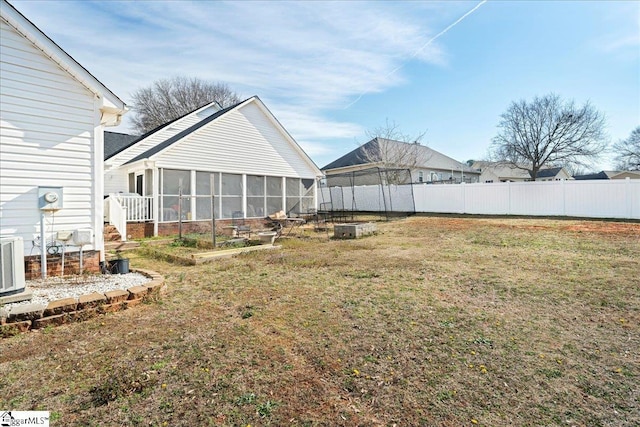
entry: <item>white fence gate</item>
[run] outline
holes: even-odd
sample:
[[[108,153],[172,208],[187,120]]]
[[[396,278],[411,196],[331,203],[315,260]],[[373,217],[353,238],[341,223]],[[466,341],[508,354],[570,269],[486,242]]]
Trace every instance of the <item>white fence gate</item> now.
[[[413,188],[416,212],[503,215],[550,216],[571,216],[576,217],[640,219],[640,180],[627,179],[623,180],[600,180],[488,183],[448,185],[414,184]],[[361,199],[374,194],[379,194],[378,186],[360,186],[353,189],[356,199]],[[329,188],[321,188],[323,193],[318,199],[330,200]],[[358,204],[359,210],[366,210],[359,207],[369,205],[363,202]],[[402,211],[402,207],[393,206],[393,211]]]

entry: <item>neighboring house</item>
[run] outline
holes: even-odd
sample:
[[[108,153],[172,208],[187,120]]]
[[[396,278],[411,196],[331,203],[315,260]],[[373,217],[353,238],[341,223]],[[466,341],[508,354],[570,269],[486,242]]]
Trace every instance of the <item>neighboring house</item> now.
[[[480,172],[480,177],[479,181],[482,183],[505,182],[515,182],[532,181],[531,172],[526,170],[526,166],[517,167],[513,165],[497,162],[479,161],[475,161],[471,167]],[[545,181],[568,180],[573,179],[569,173],[562,167],[544,167],[537,172],[536,181]]]
[[[0,64],[1,68],[0,95],[0,237],[23,237],[25,256],[35,255],[26,259],[27,277],[31,277],[32,261],[39,263],[39,249],[32,246],[43,228],[48,245],[55,244],[49,251],[54,252],[60,249],[57,232],[82,230],[82,240],[91,241],[82,247],[87,269],[98,269],[98,260],[104,260],[103,229],[103,130],[105,126],[117,126],[127,109],[121,100],[53,41],[5,0],[0,0]],[[45,191],[58,194],[58,200],[48,205],[55,197],[44,197]],[[67,253],[79,251],[80,247],[70,244],[66,249]],[[54,207],[55,203],[59,209],[44,211],[40,207]]]
[[[624,179],[628,178],[633,179],[640,179],[640,171],[604,171],[609,177],[609,179]]]
[[[415,143],[409,143],[381,138],[375,138],[323,167],[322,171],[326,174],[330,186],[337,186],[348,185],[353,181],[349,179],[349,174],[359,174],[361,178],[359,185],[379,183],[379,177],[376,173],[371,174],[368,182],[363,172],[379,169],[400,169],[405,168],[409,170],[410,176],[400,182],[391,182],[395,184],[416,183],[446,183],[477,182],[480,174],[468,166],[426,146]]]
[[[316,206],[316,181],[323,175],[317,167],[256,95],[222,110],[213,102],[143,135],[128,143],[120,136],[106,135],[111,155],[105,157],[105,193],[108,197],[109,213],[108,220],[115,225],[125,239],[129,233],[121,229],[127,227],[113,210],[128,205],[127,220],[131,231],[133,221],[153,223],[153,234],[166,234],[175,232],[179,214],[185,224],[193,223],[192,228],[203,227],[211,223],[211,179],[214,185],[216,218],[223,219],[241,218],[262,219],[281,210],[290,213],[305,213]],[[178,205],[181,194],[182,206]],[[120,148],[113,148],[120,142]]]
[[[608,175],[604,171],[600,171],[602,172],[587,174],[579,175],[575,175],[572,177],[576,180],[606,180],[610,179]]]
[[[567,180],[571,180],[574,178],[562,167],[554,167],[550,168],[544,168],[538,171],[536,177],[536,181],[554,181]]]
[[[609,179],[624,179],[628,178],[633,179],[640,179],[640,171],[599,171],[601,172],[591,174],[579,175],[574,176],[574,179],[578,180]]]
[[[494,162],[480,161],[476,161],[470,166],[474,169],[480,172],[480,176],[479,181],[482,183],[505,182],[510,182],[531,181],[531,176],[529,171],[511,165]]]

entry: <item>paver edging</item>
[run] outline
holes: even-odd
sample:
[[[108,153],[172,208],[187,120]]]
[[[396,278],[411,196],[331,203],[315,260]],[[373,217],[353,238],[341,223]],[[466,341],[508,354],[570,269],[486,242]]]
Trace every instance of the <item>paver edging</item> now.
[[[22,306],[18,306],[19,310],[14,314],[11,310],[0,309],[0,338],[8,337],[18,333],[50,326],[58,326],[63,324],[87,320],[101,314],[119,311],[133,307],[148,300],[155,301],[164,293],[165,286],[165,280],[163,276],[152,270],[140,269],[131,269],[131,271],[141,274],[151,279],[151,281],[139,286],[134,286],[124,290],[114,290],[103,293],[96,293],[82,295],[77,298],[65,298],[48,302],[47,306],[33,304],[32,308],[26,309]]]

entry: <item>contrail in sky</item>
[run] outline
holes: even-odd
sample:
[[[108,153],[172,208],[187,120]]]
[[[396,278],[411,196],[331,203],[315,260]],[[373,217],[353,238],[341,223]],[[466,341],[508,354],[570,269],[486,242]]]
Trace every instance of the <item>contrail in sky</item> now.
[[[435,41],[470,15],[489,0],[483,0],[470,10],[463,15],[453,23],[448,26],[429,40],[412,54],[410,58],[414,57]],[[353,101],[343,109],[348,109],[360,100],[368,91],[364,91]],[[387,78],[392,75],[405,66],[405,64],[401,64],[386,75]]]

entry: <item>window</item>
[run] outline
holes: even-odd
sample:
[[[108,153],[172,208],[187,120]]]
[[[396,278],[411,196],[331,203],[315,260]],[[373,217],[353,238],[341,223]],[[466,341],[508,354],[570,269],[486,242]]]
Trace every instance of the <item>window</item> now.
[[[292,213],[307,213],[310,209],[314,207],[314,187],[315,179],[286,178],[286,211],[288,214]]]
[[[295,212],[300,212],[300,183],[300,179],[294,178],[286,178],[286,213]]]
[[[422,183],[423,181],[424,183],[424,176],[423,171],[419,171],[418,174],[418,182]]]
[[[307,213],[313,208],[315,208],[314,198],[315,180],[313,179],[302,179],[301,181],[302,185],[302,189],[301,212]]]
[[[231,218],[234,211],[242,211],[242,175],[236,174],[227,174],[223,173],[221,176],[221,208],[222,218]]]
[[[282,201],[283,193],[282,182],[282,178],[278,177],[266,177],[267,191],[267,215],[270,215],[276,212],[283,210],[283,205]]]
[[[218,188],[219,174],[217,173],[203,172],[196,172],[196,213],[195,220],[209,220],[212,218],[211,211],[211,182],[213,177],[213,187],[214,195],[218,196]],[[217,218],[219,216],[218,209],[214,209]]]
[[[216,218],[227,219],[232,218],[234,212],[241,212],[245,218],[261,218],[286,209],[286,212],[305,213],[314,207],[315,179],[271,177],[213,172],[160,169],[159,214],[160,221],[166,222],[177,221],[180,217],[185,221],[193,220],[202,221],[211,220],[213,213]],[[131,175],[131,180],[134,187],[136,183],[136,175]],[[212,190],[215,197],[213,211],[211,198]],[[246,212],[242,211],[246,205]]]
[[[246,217],[265,217],[265,206],[266,202],[265,195],[265,177],[257,176],[247,175],[246,179],[247,191],[247,210]]]
[[[177,221],[180,214],[183,220],[188,220],[192,219],[190,190],[191,186],[191,171],[162,169],[161,204],[161,217],[163,221]],[[182,191],[182,199],[180,204],[180,191]]]

